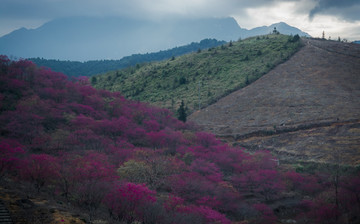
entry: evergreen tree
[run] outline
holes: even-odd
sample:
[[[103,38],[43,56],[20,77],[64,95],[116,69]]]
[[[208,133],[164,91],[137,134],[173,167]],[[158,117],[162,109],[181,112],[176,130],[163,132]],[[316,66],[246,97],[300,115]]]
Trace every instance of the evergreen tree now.
[[[93,76],[92,78],[91,76],[91,84],[94,85],[97,83],[97,78]]]
[[[249,77],[247,75],[246,78],[245,85],[249,85],[250,84]]]
[[[300,36],[297,34],[292,38],[292,42],[296,42],[300,40]]]
[[[275,28],[277,27],[274,27],[273,31],[274,32],[272,33],[277,35],[281,33]]]
[[[181,121],[186,122],[187,115],[186,112],[186,108],[183,100],[182,99],[181,104],[178,110],[177,111],[178,119]]]

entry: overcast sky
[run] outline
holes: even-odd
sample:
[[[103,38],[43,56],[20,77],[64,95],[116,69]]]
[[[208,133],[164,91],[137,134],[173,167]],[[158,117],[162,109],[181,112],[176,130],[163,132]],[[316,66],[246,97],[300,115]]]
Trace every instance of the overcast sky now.
[[[146,19],[157,20],[165,19],[169,17],[234,17],[237,21],[240,27],[250,29],[258,26],[269,25],[282,21],[298,28],[314,37],[321,37],[322,32],[325,31],[326,36],[336,40],[338,36],[352,40],[360,40],[360,0],[0,0],[0,37],[14,30],[22,27],[29,28],[37,28],[46,22],[59,17],[80,16],[122,16]]]

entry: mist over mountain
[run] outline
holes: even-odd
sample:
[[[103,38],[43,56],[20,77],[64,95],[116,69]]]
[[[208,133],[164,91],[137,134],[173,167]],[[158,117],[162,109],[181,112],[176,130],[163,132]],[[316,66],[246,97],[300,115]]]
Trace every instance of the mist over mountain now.
[[[268,27],[266,26],[256,28],[249,30],[241,28],[233,18],[214,18],[192,19],[171,19],[164,21],[148,21],[117,17],[96,18],[88,17],[72,17],[70,18],[57,19],[46,23],[37,29],[28,29],[22,28],[14,31],[0,38],[0,54],[22,58],[41,57],[49,59],[57,59],[83,61],[101,59],[118,59],[132,54],[153,52],[187,44],[193,42],[197,42],[206,38],[229,41],[256,35],[267,34],[272,31],[275,26],[280,33],[304,36],[310,36],[296,28],[283,23],[274,24]]]

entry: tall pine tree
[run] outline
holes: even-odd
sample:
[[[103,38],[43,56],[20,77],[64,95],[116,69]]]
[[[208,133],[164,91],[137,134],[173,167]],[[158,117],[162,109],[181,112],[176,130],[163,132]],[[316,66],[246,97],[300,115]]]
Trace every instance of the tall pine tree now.
[[[186,122],[187,115],[186,112],[187,107],[186,109],[183,99],[181,102],[181,104],[177,111],[178,119],[181,121]]]

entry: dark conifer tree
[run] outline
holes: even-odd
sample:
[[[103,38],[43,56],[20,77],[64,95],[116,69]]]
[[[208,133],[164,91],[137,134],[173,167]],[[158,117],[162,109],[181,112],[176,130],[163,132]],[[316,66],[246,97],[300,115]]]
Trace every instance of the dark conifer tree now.
[[[186,109],[183,99],[181,102],[181,104],[178,110],[177,109],[178,119],[181,121],[186,122],[186,116],[187,118]]]

